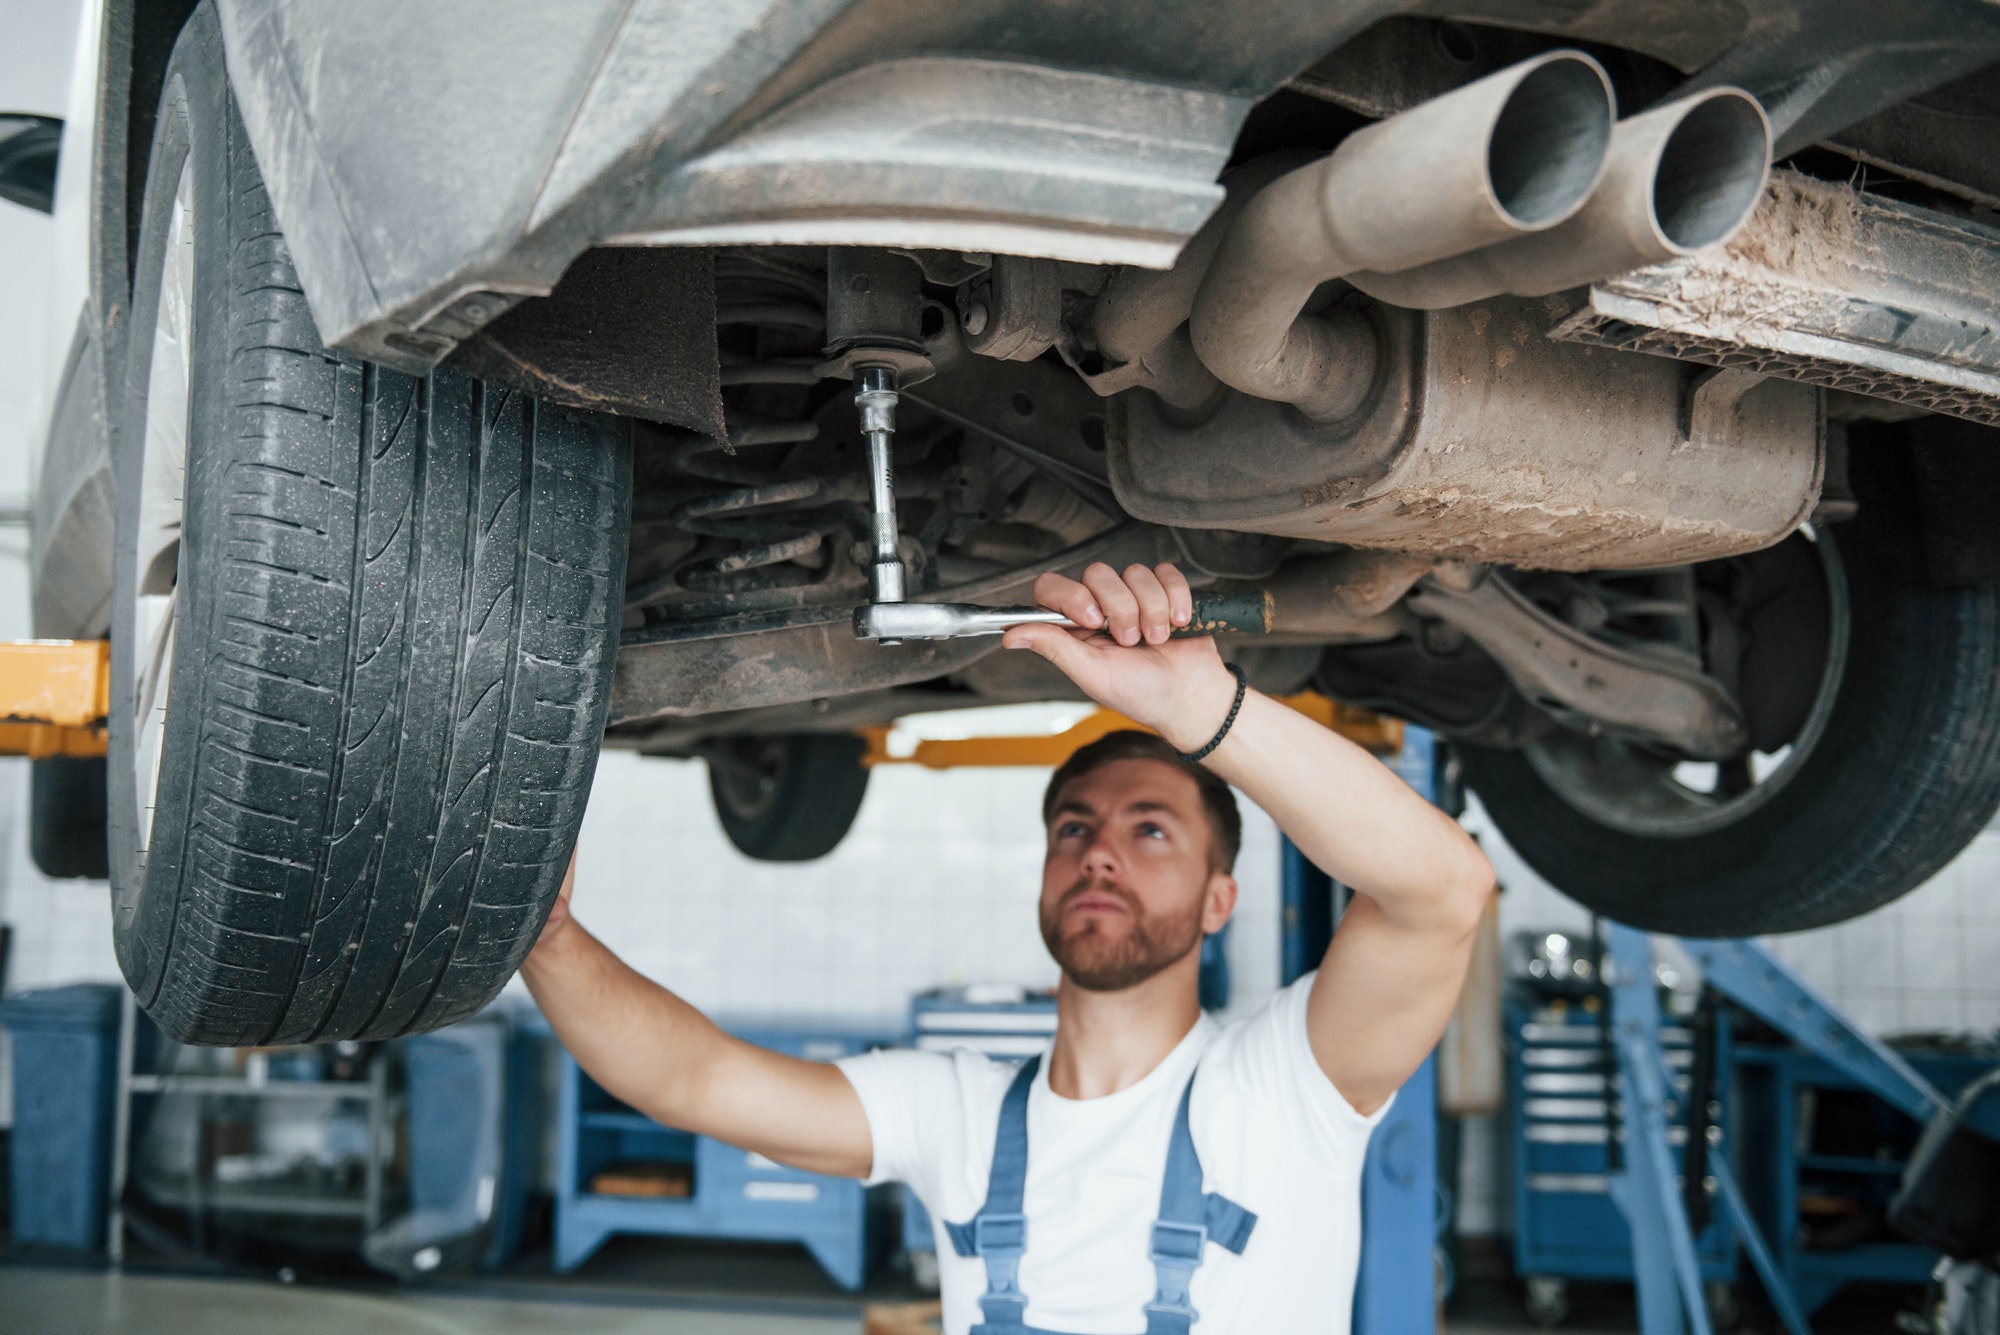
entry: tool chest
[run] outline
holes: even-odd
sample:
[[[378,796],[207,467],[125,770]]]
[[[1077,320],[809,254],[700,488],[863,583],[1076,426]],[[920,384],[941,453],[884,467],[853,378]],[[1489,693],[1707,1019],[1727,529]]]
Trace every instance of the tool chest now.
[[[1525,1278],[1629,1279],[1633,1277],[1631,1232],[1609,1190],[1616,1117],[1607,1076],[1616,1068],[1592,998],[1551,997],[1519,984],[1510,990],[1505,1009],[1508,1043],[1508,1112],[1511,1128],[1515,1272]],[[1676,1094],[1669,1137],[1677,1158],[1684,1158],[1687,1135],[1686,1101],[1695,1035],[1684,1023],[1668,1023],[1660,1032]],[[1717,1213],[1696,1239],[1704,1280],[1727,1281],[1735,1275],[1734,1233]],[[1726,1077],[1712,1091],[1709,1140],[1712,1154],[1729,1153],[1730,1102]],[[1731,1070],[1727,1024],[1716,1026],[1715,1071]]]
[[[561,1085],[559,1167],[555,1207],[554,1267],[561,1274],[576,1270],[614,1234],[640,1234],[787,1242],[803,1245],[837,1285],[857,1291],[888,1232],[889,1193],[865,1188],[858,1181],[802,1172],[711,1138],[666,1127],[608,1095],[564,1053]],[[803,1027],[771,1027],[755,1022],[724,1026],[739,1037],[771,1049],[812,1060],[829,1061],[893,1041],[893,1036]]]

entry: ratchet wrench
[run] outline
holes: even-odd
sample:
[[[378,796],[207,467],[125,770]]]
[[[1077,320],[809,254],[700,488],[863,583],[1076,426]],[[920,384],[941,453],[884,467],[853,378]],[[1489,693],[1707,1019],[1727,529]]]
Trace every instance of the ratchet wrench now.
[[[947,603],[878,602],[858,606],[853,614],[856,638],[889,643],[912,640],[940,640],[1001,634],[1013,625],[1037,623],[1076,628],[1077,624],[1062,613],[1036,606],[987,606]],[[1194,591],[1191,622],[1172,631],[1173,638],[1230,633],[1264,634],[1271,629],[1272,599],[1267,591],[1224,593]]]
[[[887,646],[914,640],[942,640],[1000,634],[1013,625],[1039,623],[1073,627],[1077,624],[1061,613],[1035,606],[991,607],[968,604],[907,602],[907,574],[899,548],[892,446],[899,395],[896,372],[891,366],[863,363],[854,368],[854,402],[867,443],[870,484],[870,601],[854,610],[855,637]],[[1262,634],[1270,632],[1273,601],[1269,592],[1218,593],[1194,592],[1191,623],[1172,632],[1175,637],[1202,636],[1225,632]]]

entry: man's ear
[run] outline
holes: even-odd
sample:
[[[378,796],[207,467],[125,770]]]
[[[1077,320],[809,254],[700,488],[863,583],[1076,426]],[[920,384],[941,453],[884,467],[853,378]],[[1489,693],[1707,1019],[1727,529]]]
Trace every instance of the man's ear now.
[[[1238,899],[1238,885],[1233,876],[1220,871],[1211,874],[1205,892],[1202,922],[1203,933],[1212,935],[1227,924]]]

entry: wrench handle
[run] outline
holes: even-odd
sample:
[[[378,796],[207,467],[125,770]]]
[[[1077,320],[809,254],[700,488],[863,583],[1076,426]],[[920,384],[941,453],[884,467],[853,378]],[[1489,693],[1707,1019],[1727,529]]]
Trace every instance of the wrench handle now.
[[[1194,591],[1193,596],[1193,613],[1189,625],[1171,632],[1176,637],[1201,636],[1221,633],[1266,634],[1272,630],[1273,599],[1267,591],[1256,590],[1247,592],[1230,592]]]
[[[1272,600],[1268,592],[1224,592],[1193,591],[1192,616],[1188,626],[1172,629],[1172,638],[1188,638],[1226,633],[1241,634],[1265,634],[1271,631]],[[1006,625],[1039,622],[1075,627],[1068,618],[1042,608],[1018,607],[991,610],[993,623]]]

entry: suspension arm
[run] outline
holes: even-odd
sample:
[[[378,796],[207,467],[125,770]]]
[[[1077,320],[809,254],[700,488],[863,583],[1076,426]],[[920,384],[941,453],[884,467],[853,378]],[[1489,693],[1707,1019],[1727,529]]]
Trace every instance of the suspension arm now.
[[[1529,700],[1560,715],[1578,716],[1608,733],[1665,743],[1693,759],[1719,761],[1739,755],[1749,743],[1747,727],[1739,707],[1719,681],[1699,671],[1602,643],[1542,610],[1504,580],[1481,570],[1462,579],[1449,572],[1425,578],[1407,601],[1411,609],[1454,626],[1484,647]]]

